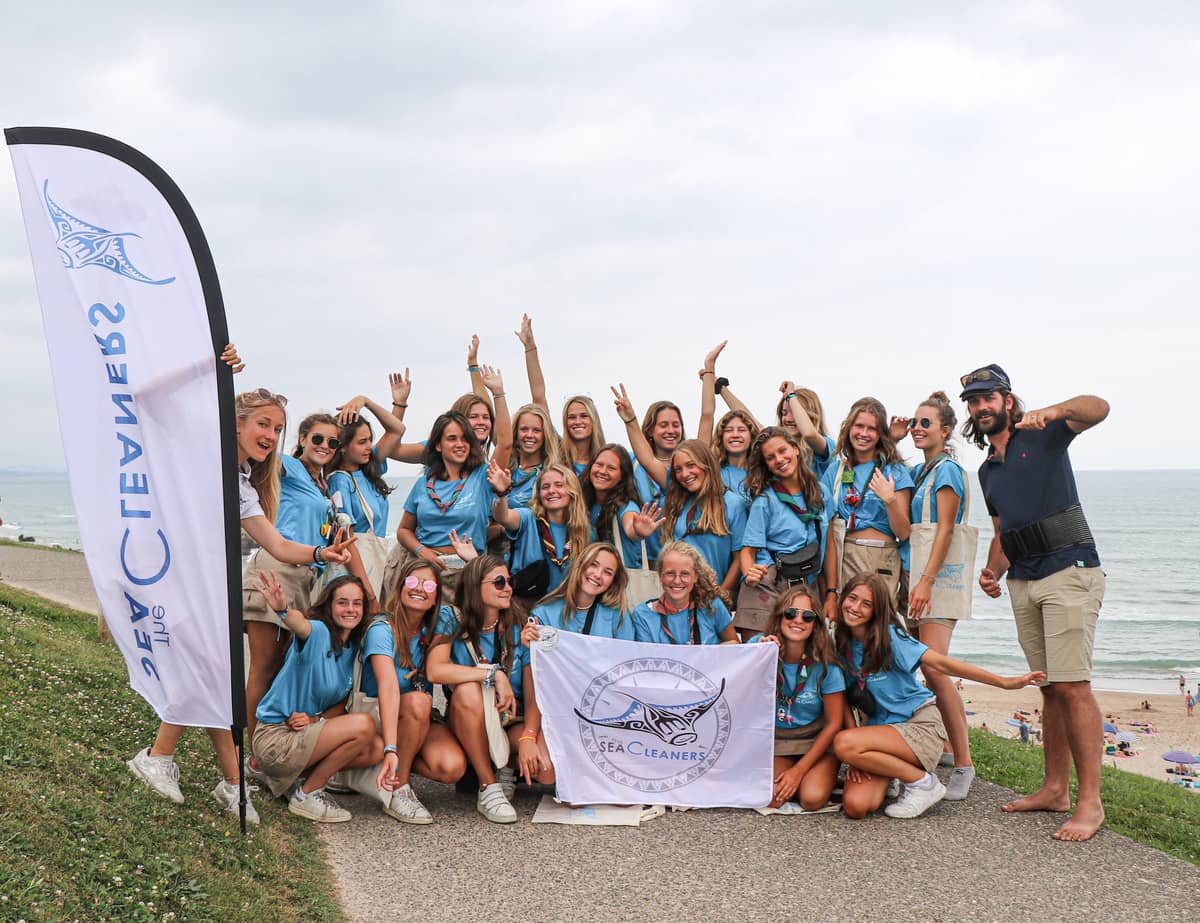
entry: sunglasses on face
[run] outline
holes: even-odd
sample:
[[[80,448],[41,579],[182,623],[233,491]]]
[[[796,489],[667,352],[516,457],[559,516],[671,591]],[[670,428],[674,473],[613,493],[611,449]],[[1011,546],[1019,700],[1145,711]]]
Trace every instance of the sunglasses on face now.
[[[482,581],[485,585],[490,583],[498,592],[507,587],[511,588],[513,585],[513,581],[511,577],[501,575],[491,579]]]
[[[799,617],[805,624],[812,624],[817,620],[818,616],[816,612],[810,609],[787,608],[783,613],[784,620],[792,621]]]
[[[912,419],[908,424],[910,429],[915,429],[919,426],[921,428],[926,430],[930,429],[934,426],[934,422],[929,417],[924,417],[917,419]]]
[[[310,435],[309,439],[313,445],[320,446],[325,443],[327,437],[319,433]],[[328,437],[328,445],[331,450],[336,450],[341,444],[339,439],[335,437]]]
[[[965,388],[970,384],[978,382],[1002,381],[1001,377],[996,373],[990,369],[984,368],[972,372],[960,377],[961,386]]]
[[[436,581],[429,579],[422,580],[414,575],[410,575],[405,578],[404,584],[407,589],[413,589],[419,586],[427,593],[432,593],[437,590],[438,585]]]
[[[278,403],[280,407],[286,407],[288,402],[286,397],[281,394],[273,393],[267,389],[263,388],[258,388],[255,393],[261,398]]]

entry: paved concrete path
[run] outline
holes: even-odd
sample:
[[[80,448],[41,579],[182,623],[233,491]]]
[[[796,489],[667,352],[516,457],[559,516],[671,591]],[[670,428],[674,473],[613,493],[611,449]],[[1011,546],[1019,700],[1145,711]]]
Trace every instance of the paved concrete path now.
[[[857,823],[836,815],[762,817],[749,811],[696,811],[668,814],[637,828],[593,828],[530,824],[539,795],[518,793],[519,824],[504,827],[488,823],[474,811],[474,797],[417,778],[416,789],[436,818],[430,827],[403,826],[384,815],[377,803],[360,796],[340,798],[356,817],[349,823],[318,828],[351,918],[357,921],[418,920],[488,921],[603,920],[695,921],[710,920],[938,920],[971,921],[1135,919],[1141,921],[1191,920],[1200,915],[1200,869],[1104,829],[1088,844],[1064,844],[1051,839],[1061,815],[1005,815],[998,809],[1012,794],[998,786],[978,781],[967,802],[940,805],[916,821],[895,821],[880,815]],[[98,610],[83,556],[0,545],[0,580],[88,612]]]

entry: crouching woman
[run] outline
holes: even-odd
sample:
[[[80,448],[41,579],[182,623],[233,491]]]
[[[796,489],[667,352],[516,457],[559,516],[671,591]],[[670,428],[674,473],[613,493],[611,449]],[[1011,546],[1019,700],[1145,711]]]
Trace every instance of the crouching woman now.
[[[324,787],[330,776],[341,770],[375,765],[383,758],[383,745],[370,714],[345,714],[345,703],[353,681],[353,666],[365,628],[363,612],[366,595],[360,579],[349,574],[332,580],[307,615],[289,606],[276,574],[267,570],[259,574],[259,591],[292,637],[283,666],[257,708],[253,747],[268,787],[275,796],[287,795],[289,812],[317,822],[344,822],[352,815],[327,797]]]

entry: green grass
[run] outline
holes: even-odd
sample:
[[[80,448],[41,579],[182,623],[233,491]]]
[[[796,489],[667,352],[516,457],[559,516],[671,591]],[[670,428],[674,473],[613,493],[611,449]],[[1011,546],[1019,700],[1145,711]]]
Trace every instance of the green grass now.
[[[260,791],[255,798],[264,823],[241,837],[236,817],[219,810],[210,793],[218,778],[214,753],[203,730],[186,731],[177,755],[186,803],[178,806],[152,793],[126,768],[124,760],[153,741],[158,722],[149,706],[128,688],[126,668],[116,649],[95,641],[95,617],[52,604],[38,597],[0,586],[0,821],[0,920],[271,920],[344,920],[311,824],[289,814]]]
[[[1158,849],[1200,866],[1200,795],[1175,785],[1105,766],[1101,776],[1101,795],[1106,814],[1105,826],[1138,842]],[[1031,793],[1040,787],[1043,776],[1042,752],[1040,748],[1001,738],[972,728],[970,736],[972,758],[979,776],[1023,794]],[[1072,775],[1072,800],[1075,792],[1075,781]]]
[[[79,550],[65,548],[61,546],[55,545],[54,546],[23,542],[11,539],[0,539],[0,545],[16,547],[27,549],[33,549],[73,554],[82,554]]]

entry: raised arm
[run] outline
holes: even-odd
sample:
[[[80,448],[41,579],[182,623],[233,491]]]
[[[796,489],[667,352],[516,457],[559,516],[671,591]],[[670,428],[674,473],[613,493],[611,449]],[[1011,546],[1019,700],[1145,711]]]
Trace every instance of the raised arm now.
[[[543,373],[540,364],[538,349],[533,333],[531,321],[527,314],[523,314],[519,330],[515,332],[524,349],[527,376],[531,395],[531,403],[541,407],[549,414],[549,407],[546,395],[546,388]]]
[[[511,471],[506,467],[500,467],[493,458],[488,464],[488,482],[492,486],[496,496],[492,508],[492,519],[510,532],[516,532],[520,525],[520,517],[518,512],[510,508],[507,497],[511,489],[512,478]]]
[[[801,436],[816,457],[825,458],[828,453],[828,447],[823,436],[817,429],[801,403],[796,393],[798,387],[791,380],[782,382],[780,388],[781,392],[786,395],[790,412]]]
[[[493,433],[494,449],[492,457],[502,467],[507,467],[510,457],[513,444],[512,424],[507,404],[502,377],[499,369],[484,365],[481,374],[484,385],[491,393],[494,408]]]
[[[338,541],[328,546],[310,546],[285,539],[265,516],[254,516],[241,520],[241,528],[273,557],[283,563],[294,564],[331,563],[348,564],[350,560],[349,547],[356,539],[352,536],[348,539]]]
[[[1061,418],[1071,430],[1078,434],[1103,421],[1109,413],[1110,405],[1104,399],[1089,395],[1081,395],[1043,409],[1027,411],[1014,428],[1021,429],[1044,429],[1047,424]]]
[[[282,624],[300,640],[307,640],[311,633],[311,625],[308,619],[300,610],[289,607],[284,591],[274,571],[260,571],[258,577],[258,589],[269,607],[281,618]]]
[[[376,445],[376,454],[383,458],[390,458],[393,450],[399,447],[406,428],[403,421],[364,395],[359,395],[337,407],[339,424],[344,425],[358,421],[364,407],[374,415],[382,427],[383,431]]]
[[[715,364],[718,357],[727,344],[728,340],[724,340],[707,354],[702,367],[699,373],[702,385],[701,404],[701,411],[697,434],[697,438],[707,444],[712,442],[715,416]]]
[[[478,362],[478,352],[480,341],[477,334],[473,334],[468,348],[467,365],[472,393],[477,396],[486,398],[489,394],[482,379],[482,368]]]
[[[657,484],[665,491],[669,472],[668,466],[656,457],[652,448],[646,439],[637,422],[637,417],[624,385],[620,383],[618,392],[617,386],[610,388],[614,396],[617,413],[625,425],[631,446],[638,461]]]
[[[719,379],[714,387],[716,394],[720,396],[730,410],[737,410],[743,412],[754,424],[760,431],[763,426],[747,407],[731,390],[727,379]]]
[[[930,649],[921,657],[921,664],[945,674],[1010,690],[1014,690],[1046,680],[1046,674],[1038,670],[1016,677],[1003,677],[967,662],[955,659]]]

